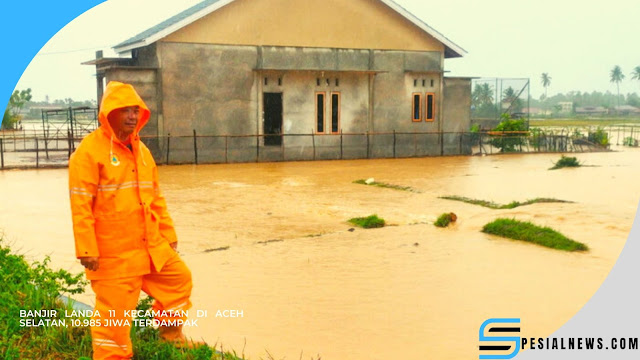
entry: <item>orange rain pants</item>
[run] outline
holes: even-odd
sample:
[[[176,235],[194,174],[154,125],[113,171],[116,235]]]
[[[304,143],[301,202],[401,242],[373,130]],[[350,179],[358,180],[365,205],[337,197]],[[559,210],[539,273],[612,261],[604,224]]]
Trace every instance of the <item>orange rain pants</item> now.
[[[93,280],[91,284],[96,296],[95,310],[101,315],[92,317],[93,322],[100,321],[101,326],[91,326],[93,345],[93,360],[115,360],[130,359],[133,355],[133,349],[130,335],[132,320],[131,316],[125,316],[124,310],[135,310],[141,289],[155,299],[152,310],[156,312],[164,311],[168,314],[185,311],[191,307],[190,296],[192,288],[191,273],[177,254],[164,265],[161,272],[153,271],[149,274],[143,276],[98,280]],[[179,319],[186,320],[182,315],[173,317],[157,317],[157,321],[166,321]],[[110,317],[110,310],[115,313],[115,317]],[[108,318],[109,324],[104,326]],[[127,319],[128,323],[123,321]]]

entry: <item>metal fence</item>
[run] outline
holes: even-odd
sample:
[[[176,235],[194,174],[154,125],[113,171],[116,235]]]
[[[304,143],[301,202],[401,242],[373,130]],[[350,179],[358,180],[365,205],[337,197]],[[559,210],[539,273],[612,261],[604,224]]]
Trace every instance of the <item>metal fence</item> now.
[[[536,129],[522,132],[461,132],[439,133],[434,132],[412,133],[396,132],[370,133],[346,133],[329,135],[307,134],[261,135],[198,135],[195,130],[191,135],[148,137],[142,137],[143,142],[151,149],[157,164],[201,164],[255,162],[334,160],[422,157],[456,155],[488,155],[515,152],[527,153],[550,152],[576,152],[607,151],[611,145],[621,145],[636,146],[640,140],[640,127],[609,127],[580,130],[575,128]],[[47,137],[45,133],[28,133],[24,132],[0,132],[0,169],[25,168],[67,167],[70,155],[81,141],[81,137],[73,136],[69,130],[66,137]],[[602,144],[603,135],[607,144]]]
[[[477,79],[472,79],[472,95],[471,120],[472,124],[478,124],[481,129],[493,129],[500,121],[501,115],[507,114],[514,118],[524,118],[527,122],[529,119],[529,108],[530,82],[528,78],[481,78]]]

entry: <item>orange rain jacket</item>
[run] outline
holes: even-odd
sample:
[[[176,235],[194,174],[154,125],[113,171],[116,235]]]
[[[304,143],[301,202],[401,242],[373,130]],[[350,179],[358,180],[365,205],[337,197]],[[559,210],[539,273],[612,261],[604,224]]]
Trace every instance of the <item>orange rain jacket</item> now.
[[[152,264],[158,272],[170,258],[178,254],[169,245],[177,240],[172,221],[166,209],[166,203],[159,190],[156,164],[149,150],[140,140],[138,132],[148,122],[150,111],[131,85],[113,81],[108,83],[101,104],[99,115],[100,127],[84,138],[69,160],[69,180],[71,207],[76,251],[76,257],[99,257],[99,269],[95,271],[86,270],[86,277],[91,280],[119,278],[149,274]],[[111,111],[128,106],[140,106],[140,118],[136,129],[131,136],[131,150],[114,135],[107,117]]]

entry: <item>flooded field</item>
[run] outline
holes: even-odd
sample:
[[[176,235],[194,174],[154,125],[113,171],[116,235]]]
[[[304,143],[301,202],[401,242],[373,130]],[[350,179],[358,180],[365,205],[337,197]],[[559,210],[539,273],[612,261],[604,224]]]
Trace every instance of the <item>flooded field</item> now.
[[[208,318],[198,320],[198,327],[185,329],[188,334],[245,354],[247,358],[306,359],[320,355],[324,359],[468,359],[478,357],[478,327],[489,317],[521,317],[524,333],[548,336],[576,313],[602,284],[627,240],[640,197],[640,149],[626,149],[622,152],[574,154],[586,167],[548,171],[559,154],[542,154],[462,157],[182,166],[160,167],[161,184],[177,228],[181,254],[194,273],[194,310],[207,310]],[[0,225],[10,246],[36,260],[49,253],[53,265],[79,273],[81,266],[75,261],[68,198],[66,169],[0,172]],[[587,253],[567,253],[483,234],[481,226],[499,217],[517,218],[553,228],[591,248]],[[506,210],[496,210],[437,198],[448,194],[505,203],[545,196],[574,202],[537,204]],[[380,229],[355,229],[347,223],[348,218],[375,214],[391,225]],[[355,179],[369,179],[416,189],[412,192],[354,184]],[[447,230],[434,227],[432,223],[442,212],[456,212],[458,222]],[[218,310],[240,310],[243,317],[231,318],[214,317]],[[90,292],[80,299],[92,304]]]

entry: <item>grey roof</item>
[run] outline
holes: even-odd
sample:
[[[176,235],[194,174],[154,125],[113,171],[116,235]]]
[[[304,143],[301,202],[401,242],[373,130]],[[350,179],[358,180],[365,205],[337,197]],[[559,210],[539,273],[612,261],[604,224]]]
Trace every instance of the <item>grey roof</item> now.
[[[139,42],[143,43],[151,37],[203,10],[212,5],[217,3],[222,0],[205,0],[160,23],[129,39],[115,46],[114,49],[122,49],[135,44]],[[424,31],[434,37],[445,45],[445,58],[457,57],[461,57],[466,51],[454,43],[449,39],[401,6],[392,0],[380,0],[385,4],[401,14],[410,21],[419,26]]]
[[[143,40],[175,24],[213,4],[220,0],[205,0],[160,23],[125,41],[113,47],[116,48],[121,48],[135,43]]]

